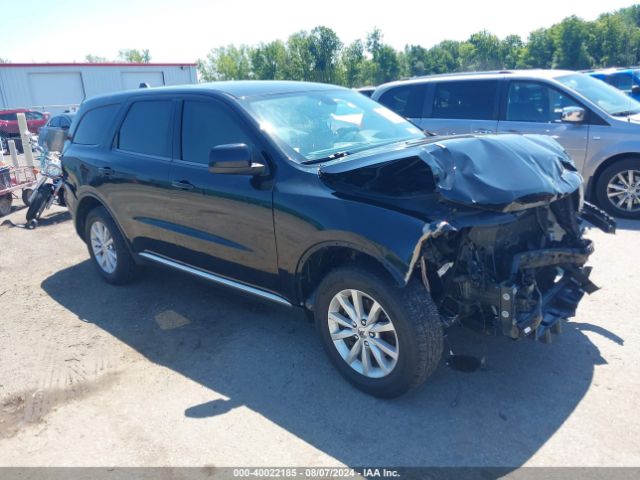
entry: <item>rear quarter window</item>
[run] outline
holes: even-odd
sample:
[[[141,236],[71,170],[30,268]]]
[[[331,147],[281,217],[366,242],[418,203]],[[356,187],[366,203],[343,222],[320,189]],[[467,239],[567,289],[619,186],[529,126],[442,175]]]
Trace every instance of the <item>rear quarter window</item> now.
[[[73,136],[73,143],[84,145],[97,145],[104,136],[106,131],[111,125],[120,105],[114,104],[95,108],[85,113],[80,122]]]
[[[425,99],[427,84],[410,84],[391,88],[382,94],[378,101],[398,114],[406,118],[419,118],[423,117],[423,110]]]

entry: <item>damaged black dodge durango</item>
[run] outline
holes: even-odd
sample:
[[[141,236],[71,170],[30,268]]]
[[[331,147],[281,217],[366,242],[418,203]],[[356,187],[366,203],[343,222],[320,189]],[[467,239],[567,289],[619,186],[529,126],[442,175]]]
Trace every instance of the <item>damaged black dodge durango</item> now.
[[[209,85],[146,89],[95,98],[82,103],[63,158],[66,195],[78,234],[84,240],[99,274],[110,283],[121,284],[131,279],[139,263],[159,264],[290,307],[306,309],[313,317],[326,352],[341,374],[357,387],[373,395],[393,397],[424,381],[437,367],[442,356],[444,331],[455,322],[514,339],[525,337],[547,340],[563,320],[573,316],[583,294],[595,291],[586,262],[594,247],[583,235],[585,220],[611,233],[616,227],[608,216],[582,200],[580,175],[564,150],[553,139],[541,136],[491,135],[431,139],[395,113],[356,92],[328,85],[290,82],[223,82]]]

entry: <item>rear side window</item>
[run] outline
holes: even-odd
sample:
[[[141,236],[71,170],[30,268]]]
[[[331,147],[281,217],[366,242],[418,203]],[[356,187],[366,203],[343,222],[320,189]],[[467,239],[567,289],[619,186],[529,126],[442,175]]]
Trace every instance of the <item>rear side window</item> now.
[[[125,151],[167,158],[171,157],[171,146],[172,114],[173,104],[170,100],[162,101],[144,101],[133,103],[128,112],[120,129],[118,141],[118,148]]]
[[[115,104],[96,108],[91,110],[84,114],[73,136],[73,143],[85,145],[97,145],[104,136],[106,131],[110,126],[113,121],[119,107],[119,105]]]
[[[195,101],[184,101],[182,128],[182,159],[186,161],[208,164],[210,150],[214,147],[221,145],[240,143],[251,145],[250,139],[236,119],[227,110],[223,105],[211,102]]]
[[[421,118],[423,115],[423,110],[427,85],[425,84],[410,84],[392,88],[381,95],[378,101],[400,115],[406,118]]]
[[[447,119],[465,119],[492,120],[496,118],[495,110],[498,87],[498,82],[494,80],[478,80],[476,81],[460,81],[437,83],[435,90],[432,117]]]
[[[29,120],[42,120],[44,117],[42,113],[38,112],[26,112],[25,115],[26,119]]]

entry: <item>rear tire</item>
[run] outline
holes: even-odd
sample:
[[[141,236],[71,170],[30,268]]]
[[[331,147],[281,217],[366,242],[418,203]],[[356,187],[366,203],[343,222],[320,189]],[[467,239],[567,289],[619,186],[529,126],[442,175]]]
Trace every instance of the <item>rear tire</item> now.
[[[21,197],[24,204],[28,207],[30,204],[29,198],[33,192],[33,189],[28,188],[22,190],[22,197]]]
[[[314,311],[316,325],[325,350],[333,364],[344,377],[357,388],[371,395],[386,398],[396,397],[423,383],[438,367],[443,352],[443,329],[437,309],[429,294],[419,282],[411,280],[406,287],[397,287],[388,279],[373,270],[350,267],[338,269],[328,274],[318,286],[317,299]],[[376,310],[374,323],[368,327],[370,314]],[[362,308],[355,308],[356,303],[362,304]],[[343,308],[345,299],[349,309]],[[354,301],[354,296],[363,300]],[[374,307],[376,302],[382,309]]]
[[[97,207],[88,213],[85,223],[85,240],[92,260],[95,267],[104,280],[111,284],[120,285],[130,282],[135,276],[137,266],[119,229],[107,211],[104,207]]]
[[[608,213],[621,218],[640,219],[640,159],[634,158],[627,158],[617,161],[608,167],[599,175],[595,188],[595,195],[599,206]],[[631,208],[624,198],[631,198]],[[629,184],[629,172],[631,172],[632,182]],[[617,205],[622,201],[621,206]]]
[[[0,197],[0,217],[3,216],[7,215],[12,212],[11,211],[12,200],[12,196],[10,193]]]
[[[52,194],[51,185],[49,184],[44,184],[38,188],[34,198],[29,207],[26,214],[26,218],[27,222],[35,219],[39,219],[42,213],[47,202]]]

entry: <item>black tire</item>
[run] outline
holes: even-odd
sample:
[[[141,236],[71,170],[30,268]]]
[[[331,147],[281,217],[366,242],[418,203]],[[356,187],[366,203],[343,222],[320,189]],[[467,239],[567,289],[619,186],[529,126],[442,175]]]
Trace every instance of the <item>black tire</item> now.
[[[387,278],[373,270],[354,267],[346,267],[335,270],[327,275],[318,286],[316,303],[314,310],[315,322],[325,350],[334,365],[343,376],[358,389],[377,397],[390,398],[396,397],[421,384],[436,370],[441,360],[443,348],[443,329],[437,309],[429,294],[419,282],[413,280],[405,287],[397,287]],[[359,290],[379,303],[395,328],[399,350],[397,362],[391,372],[379,378],[370,378],[352,368],[343,358],[334,344],[329,327],[328,313],[331,301],[336,294],[347,289]]]
[[[635,170],[640,172],[640,159],[636,158],[626,158],[615,162],[604,170],[598,177],[595,188],[595,194],[598,205],[604,210],[611,215],[623,218],[640,219],[640,205],[637,206],[637,209],[630,211],[620,208],[610,200],[607,194],[607,187],[610,181],[619,174],[631,170]],[[636,188],[640,189],[640,184]]]
[[[84,237],[86,243],[93,263],[96,269],[105,281],[111,284],[120,285],[128,283],[135,277],[136,269],[136,264],[119,229],[105,208],[101,207],[97,207],[89,212],[86,219]],[[116,256],[116,268],[111,272],[105,271],[96,258],[91,242],[91,229],[95,222],[99,222],[107,228],[108,232],[113,240],[113,250]]]
[[[42,213],[47,202],[52,194],[51,185],[49,184],[44,184],[39,187],[35,195],[33,200],[29,206],[26,215],[26,219],[29,223],[31,220],[38,219]]]
[[[23,203],[27,206],[31,205],[30,204],[29,199],[31,195],[33,192],[33,190],[29,188],[27,188],[22,190],[22,196],[21,196]]]
[[[10,193],[2,196],[0,196],[0,217],[3,216],[7,215],[12,212],[11,211],[12,200],[12,196]]]

